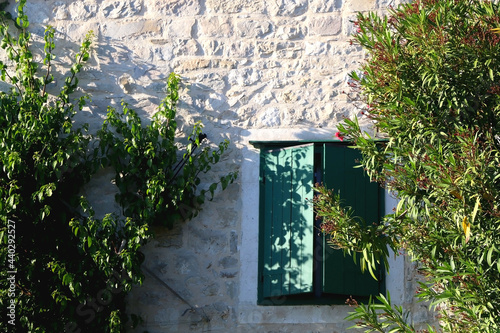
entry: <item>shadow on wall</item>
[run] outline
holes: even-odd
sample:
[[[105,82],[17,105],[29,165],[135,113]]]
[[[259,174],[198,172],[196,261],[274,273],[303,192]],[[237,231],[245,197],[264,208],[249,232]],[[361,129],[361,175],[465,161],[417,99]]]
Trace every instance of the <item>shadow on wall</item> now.
[[[49,93],[58,94],[63,85],[64,79],[70,72],[70,68],[80,47],[79,41],[74,40],[75,30],[81,31],[81,39],[92,29],[96,35],[91,56],[77,77],[79,81],[79,87],[73,96],[76,98],[86,93],[90,98],[83,110],[77,114],[75,121],[89,124],[92,133],[99,129],[109,106],[120,109],[121,100],[127,103],[144,119],[151,117],[164,97],[166,80],[173,68],[170,64],[154,65],[152,55],[137,54],[125,44],[131,42],[103,36],[102,30],[110,28],[95,24],[74,28],[75,22],[64,26],[64,21],[58,21],[56,28],[56,36],[54,53],[56,57],[52,62],[51,72],[56,80],[47,87]],[[219,88],[225,89],[225,79],[206,73],[201,82],[191,83],[184,79],[177,119],[179,130],[189,132],[193,124],[198,121],[203,122],[210,139],[217,143],[228,136],[223,133],[229,129],[237,118],[236,113],[231,111],[226,97],[215,91]],[[27,14],[36,18],[31,22],[30,29],[33,34],[32,49],[36,60],[40,62],[43,57],[43,36],[46,22],[55,15],[38,4],[27,4]],[[40,63],[40,74],[45,75],[46,67]],[[12,2],[7,10],[13,13],[16,4]],[[7,85],[1,85],[3,90],[9,89]],[[206,79],[210,84],[202,83]]]

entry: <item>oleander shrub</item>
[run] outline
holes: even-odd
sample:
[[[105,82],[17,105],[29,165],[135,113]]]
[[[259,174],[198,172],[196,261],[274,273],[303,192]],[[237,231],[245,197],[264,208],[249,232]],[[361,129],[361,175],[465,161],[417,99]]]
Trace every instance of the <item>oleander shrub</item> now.
[[[359,256],[367,267],[387,260],[389,246],[397,253],[401,249],[417,262],[424,279],[415,297],[430,302],[439,313],[440,328],[426,328],[430,331],[437,329],[447,332],[498,332],[500,328],[500,92],[500,11],[498,2],[475,0],[418,0],[390,10],[386,17],[373,13],[359,13],[355,22],[357,29],[353,42],[366,50],[367,58],[361,69],[351,74],[352,88],[349,93],[354,103],[362,107],[362,116],[371,120],[380,140],[361,130],[357,119],[347,119],[338,128],[339,136],[351,141],[362,153],[361,165],[371,177],[399,199],[396,210],[379,221],[366,221],[365,237],[359,237],[360,228],[348,227],[353,220],[348,208],[343,206],[334,189],[318,188],[318,213],[323,218],[326,230],[335,231],[335,243],[347,251],[363,253]],[[388,298],[381,296],[377,302],[359,306],[349,318],[368,331],[413,332],[415,328],[405,317],[405,309],[392,307]]]

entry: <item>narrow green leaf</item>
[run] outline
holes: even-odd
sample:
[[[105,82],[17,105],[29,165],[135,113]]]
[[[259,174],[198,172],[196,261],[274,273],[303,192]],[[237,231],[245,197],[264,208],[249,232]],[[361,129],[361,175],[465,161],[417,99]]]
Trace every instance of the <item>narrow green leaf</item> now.
[[[491,246],[488,251],[487,256],[487,261],[488,265],[492,266],[492,255],[494,250],[495,250],[494,246]]]
[[[471,220],[470,224],[474,223],[479,207],[480,203],[480,198],[481,197],[477,196],[474,208],[472,213]]]

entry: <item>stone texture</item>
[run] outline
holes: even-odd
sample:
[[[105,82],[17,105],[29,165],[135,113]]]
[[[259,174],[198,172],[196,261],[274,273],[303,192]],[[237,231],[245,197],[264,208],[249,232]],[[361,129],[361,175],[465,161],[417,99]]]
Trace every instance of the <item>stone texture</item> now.
[[[279,109],[275,107],[270,107],[265,109],[263,113],[258,118],[261,124],[266,127],[278,127],[281,123],[281,117]]]
[[[181,61],[177,67],[175,69],[179,72],[183,72],[196,70],[200,69],[207,68],[210,66],[210,60],[196,59],[198,60],[191,60]]]
[[[153,16],[161,16],[165,15],[170,16],[191,16],[196,15],[201,13],[202,7],[200,1],[196,0],[151,0],[146,3],[148,8],[148,12]]]
[[[200,35],[207,37],[228,37],[232,35],[234,30],[232,21],[230,19],[217,16],[211,17],[202,17],[199,21],[199,25]]]
[[[182,18],[180,19],[172,20],[166,29],[168,38],[172,38],[189,39],[192,37],[192,31],[195,23],[195,19],[191,18]]]
[[[228,82],[233,85],[246,86],[252,85],[260,81],[261,77],[261,71],[247,68],[243,69],[239,69],[231,70],[228,75]]]
[[[270,21],[265,21],[242,20],[237,23],[237,29],[240,37],[257,38],[261,38],[271,33],[273,27]]]
[[[274,0],[269,2],[269,9],[272,15],[293,17],[305,14],[308,10],[308,6],[309,0]]]
[[[235,258],[230,256],[226,256],[228,257],[225,257],[219,261],[219,266],[221,266],[225,269],[229,268],[233,268],[237,266],[238,262],[239,261]]]
[[[277,38],[287,40],[299,40],[304,38],[307,33],[307,28],[303,26],[302,26],[300,22],[296,22],[296,24],[292,25],[280,25],[277,30],[276,34]]]
[[[42,23],[43,25],[47,25],[51,19],[50,6],[45,5],[41,6],[35,3],[27,1],[24,10],[25,14],[28,16],[31,26],[35,23]],[[17,8],[18,3],[13,1],[9,1],[10,5],[12,9],[8,12],[14,13]],[[2,2],[7,2],[6,0]]]
[[[230,250],[231,254],[233,254],[237,253],[238,249],[238,235],[236,231],[234,230],[232,230],[230,236]]]
[[[120,39],[138,37],[152,36],[157,35],[161,33],[161,26],[158,21],[154,20],[136,21],[124,22],[116,20],[118,21],[106,21],[106,23],[102,25],[102,31],[103,35],[109,38],[116,39]]]
[[[102,2],[102,12],[103,16],[107,19],[112,19],[125,18],[133,16],[138,14],[142,9],[142,0],[138,0],[118,1],[113,0],[109,1]]]
[[[309,33],[312,35],[326,36],[337,35],[341,32],[342,24],[342,20],[340,16],[329,16],[325,17],[314,18],[310,21],[309,28]]]
[[[247,13],[265,13],[267,6],[266,0],[243,1],[244,0],[207,0],[206,3],[207,13],[222,13],[226,14]]]
[[[329,12],[340,11],[342,8],[343,2],[345,2],[345,0],[316,0],[312,1],[309,7],[311,11],[319,13],[324,13]]]
[[[96,16],[98,8],[97,4],[93,3],[88,3],[81,1],[77,1],[70,3],[67,7],[63,4],[57,8],[58,12],[60,7],[66,12],[62,15],[66,19],[70,18],[76,21],[84,21]]]
[[[374,10],[376,7],[376,0],[358,0],[354,1],[350,1],[348,2],[348,6],[349,10],[354,11],[352,12]]]

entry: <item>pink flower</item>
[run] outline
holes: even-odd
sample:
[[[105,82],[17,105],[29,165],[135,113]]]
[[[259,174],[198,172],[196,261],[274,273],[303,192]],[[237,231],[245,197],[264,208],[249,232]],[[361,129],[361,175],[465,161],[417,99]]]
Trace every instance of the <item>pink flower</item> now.
[[[335,137],[336,137],[341,141],[345,140],[344,139],[344,138],[341,134],[340,132],[336,132]]]

